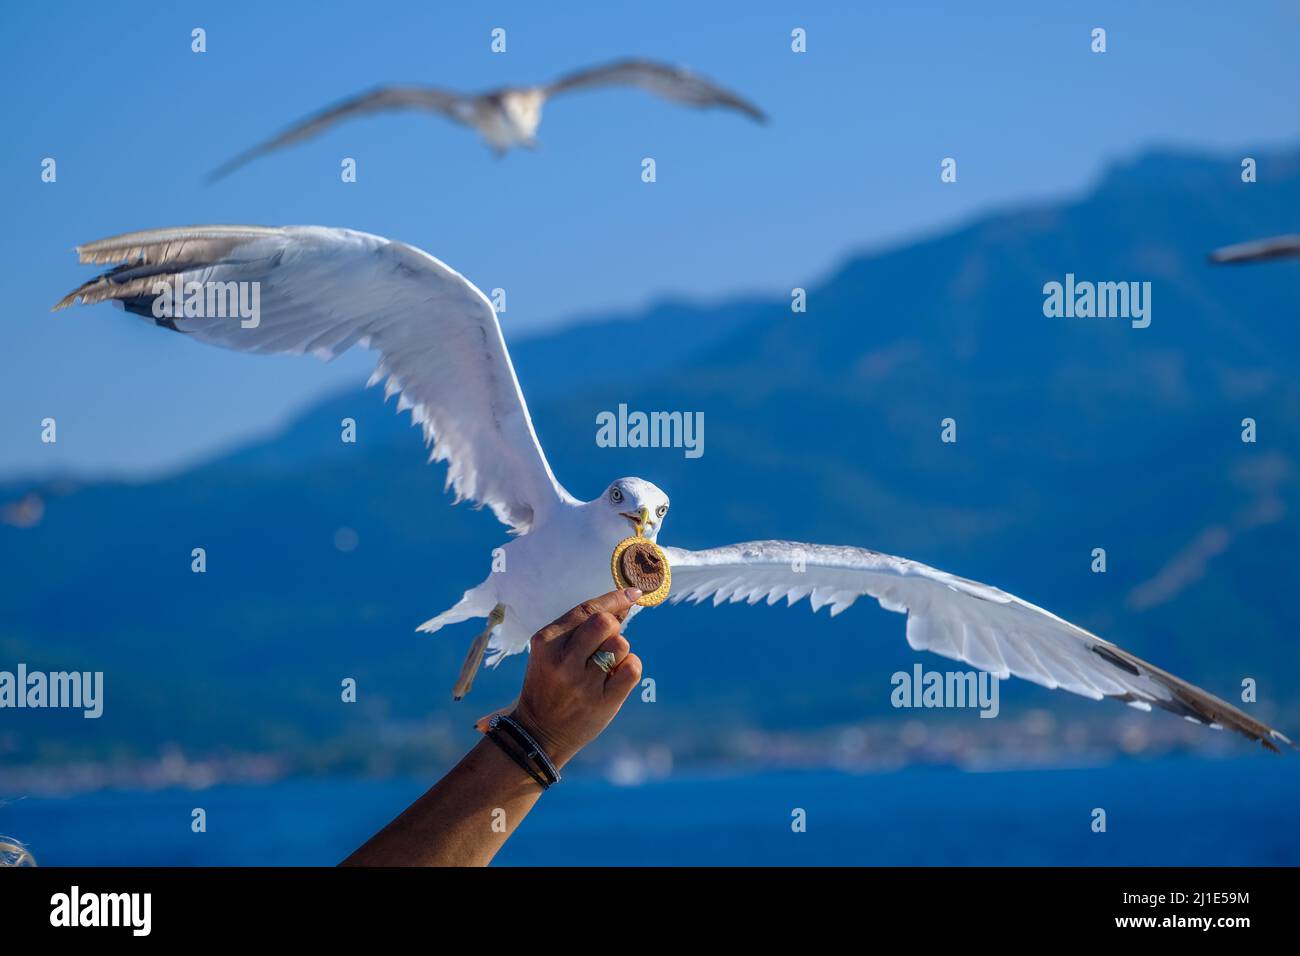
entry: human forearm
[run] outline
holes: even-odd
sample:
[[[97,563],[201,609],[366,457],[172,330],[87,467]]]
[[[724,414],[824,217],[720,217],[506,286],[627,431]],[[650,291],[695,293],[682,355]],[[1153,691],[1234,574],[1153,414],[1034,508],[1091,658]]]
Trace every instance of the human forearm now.
[[[526,730],[534,744],[560,768],[609,724],[641,677],[641,663],[619,631],[630,608],[642,592],[630,588],[611,592],[577,606],[533,636],[528,667],[513,716]],[[443,779],[344,861],[344,865],[401,866],[428,865],[487,865],[537,801],[543,786],[492,739],[484,738]]]
[[[377,834],[344,861],[342,865],[388,866],[479,866],[488,864],[539,798],[542,788],[491,740],[484,738],[441,780]]]

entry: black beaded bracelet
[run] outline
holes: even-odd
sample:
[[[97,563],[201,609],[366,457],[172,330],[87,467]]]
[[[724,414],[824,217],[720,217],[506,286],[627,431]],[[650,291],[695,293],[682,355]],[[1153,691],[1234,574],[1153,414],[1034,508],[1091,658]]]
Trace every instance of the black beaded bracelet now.
[[[546,788],[560,781],[560,775],[557,767],[531,733],[518,720],[508,715],[500,714],[494,716],[489,723],[489,734],[505,749],[503,738],[509,738],[518,748],[518,754],[513,749],[508,751],[517,762],[523,761],[522,765]]]
[[[559,770],[542,747],[524,725],[511,715],[499,715],[501,721],[516,738],[520,742],[528,748],[528,758],[535,760],[539,763],[542,771],[547,777],[551,784],[558,783],[560,779]]]
[[[530,765],[522,750],[505,741],[507,736],[501,731],[494,718],[486,735],[494,743],[522,769],[530,775],[539,785],[544,790],[549,789],[550,783],[547,779]]]

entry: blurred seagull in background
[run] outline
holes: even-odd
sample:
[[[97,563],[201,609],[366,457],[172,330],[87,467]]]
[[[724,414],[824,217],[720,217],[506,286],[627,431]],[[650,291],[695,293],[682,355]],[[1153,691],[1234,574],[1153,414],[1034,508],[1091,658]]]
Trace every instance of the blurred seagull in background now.
[[[1210,262],[1218,264],[1234,264],[1300,256],[1300,234],[1292,234],[1226,246],[1213,251],[1209,257]]]
[[[558,94],[615,86],[634,86],[681,104],[701,108],[718,107],[736,110],[761,123],[768,119],[759,108],[732,92],[688,70],[647,60],[629,59],[570,73],[544,86],[506,87],[477,94],[463,94],[432,87],[416,86],[386,86],[358,95],[298,123],[277,136],[233,158],[209,175],[210,181],[219,179],[254,159],[312,137],[344,120],[386,111],[412,109],[432,111],[477,130],[498,156],[520,145],[535,149],[544,103]]]
[[[610,589],[612,549],[632,533],[655,541],[669,511],[668,495],[644,478],[618,478],[591,502],[575,498],[557,481],[538,440],[493,307],[481,290],[433,256],[406,244],[351,230],[317,227],[196,226],[130,233],[77,247],[81,262],[112,267],[75,289],[53,308],[108,301],[194,340],[245,352],[309,354],[328,361],[357,344],[380,354],[371,384],[386,380],[385,392],[422,427],[431,460],[448,462],[447,484],[458,496],[488,506],[515,536],[502,549],[504,562],[452,607],[417,628],[430,633],[455,622],[486,618],[488,626],[473,642],[452,693],[464,697],[485,654],[490,664],[527,649],[533,633],[571,607]],[[902,558],[856,547],[762,540],[697,551],[666,547],[674,601],[794,603],[808,596],[813,612],[826,605],[834,617],[868,594],[887,610],[905,614],[907,643],[1003,677],[1015,676],[1098,700],[1109,697],[1146,711],[1156,706],[1198,723],[1231,728],[1275,751],[1289,738],[1236,707],[1099,637],[1006,592]],[[260,320],[251,326],[228,316],[158,315],[157,300],[170,287],[230,289],[241,282],[259,284]],[[628,341],[627,349],[645,348],[645,342]]]

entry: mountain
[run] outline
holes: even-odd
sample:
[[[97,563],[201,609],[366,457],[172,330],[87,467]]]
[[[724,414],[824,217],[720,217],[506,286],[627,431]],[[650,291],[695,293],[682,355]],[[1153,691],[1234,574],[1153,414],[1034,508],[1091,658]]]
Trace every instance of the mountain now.
[[[1300,447],[1299,268],[1286,262],[1231,269],[1205,264],[1212,247],[1296,229],[1300,211],[1300,151],[1259,157],[1260,182],[1241,183],[1237,158],[1160,150],[1113,167],[1082,197],[987,215],[949,232],[848,261],[807,293],[807,312],[792,312],[788,297],[707,305],[671,304],[518,343],[514,358],[542,441],[560,478],[579,497],[596,496],[617,475],[641,474],[674,499],[662,540],[691,548],[764,537],[856,544],[904,555],[1008,589],[1234,700],[1244,678],[1259,683],[1258,714],[1300,731],[1300,617],[1288,591],[1300,572],[1300,526],[1293,507]],[[26,712],[0,715],[0,756],[11,765],[157,753],[173,744],[188,754],[263,752],[304,755],[307,766],[383,768],[382,755],[408,736],[449,755],[465,742],[471,720],[514,696],[524,662],[513,658],[481,678],[468,702],[453,706],[448,692],[474,626],[422,637],[412,629],[482,578],[505,532],[486,511],[447,507],[440,468],[427,467],[418,433],[371,389],[324,401],[275,437],[166,479],[145,483],[11,484],[6,499],[42,502],[0,530],[6,584],[0,666],[106,671],[105,716]],[[806,732],[867,718],[916,718],[890,708],[891,674],[916,662],[946,670],[947,662],[906,648],[902,619],[863,601],[834,621],[800,607],[661,608],[640,615],[629,634],[657,688],[653,704],[632,698],[609,746],[706,740],[721,753],[742,746],[747,731]],[[595,416],[619,408],[705,413],[705,451],[597,448]],[[1135,329],[1128,319],[1046,317],[1044,283],[1149,281],[1151,325]],[[1131,712],[1011,682],[1002,689],[1005,714],[1043,708],[1072,720],[1106,721]],[[339,442],[341,418],[358,420],[358,443]],[[340,702],[340,680],[357,679],[358,703]],[[190,573],[192,548],[206,548],[208,573]],[[1242,443],[1242,419],[1256,420],[1259,441]],[[1107,572],[1091,572],[1094,548],[1106,549]],[[955,420],[957,442],[940,441],[941,421]]]

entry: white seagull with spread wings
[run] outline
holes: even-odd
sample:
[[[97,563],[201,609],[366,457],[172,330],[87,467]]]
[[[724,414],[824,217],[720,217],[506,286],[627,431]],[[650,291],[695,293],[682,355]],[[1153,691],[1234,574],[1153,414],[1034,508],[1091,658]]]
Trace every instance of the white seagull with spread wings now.
[[[572,606],[610,589],[612,549],[633,530],[654,541],[662,530],[670,501],[663,491],[640,477],[614,480],[596,500],[580,501],[557,481],[538,441],[492,305],[478,288],[437,259],[412,246],[356,231],[317,227],[196,226],[131,233],[77,247],[82,263],[117,265],[76,289],[54,307],[109,301],[202,342],[254,353],[307,353],[328,361],[356,344],[380,354],[371,384],[387,379],[385,391],[422,426],[432,460],[448,462],[447,484],[458,496],[488,506],[516,535],[504,546],[505,570],[489,575],[454,606],[418,628],[429,633],[454,622],[487,618],[487,628],[475,639],[453,692],[464,696],[484,655],[493,663],[526,649],[534,632]],[[860,548],[766,540],[692,552],[668,546],[673,601],[809,601],[814,611],[826,605],[835,616],[865,594],[906,617],[909,646],[973,665],[1003,678],[1012,675],[1095,699],[1111,697],[1143,710],[1156,706],[1197,722],[1235,730],[1273,750],[1289,738],[1239,709],[1068,622],[1005,592],[907,560]],[[173,316],[155,319],[155,298],[178,281],[188,290],[232,283],[259,283],[261,321],[253,328],[235,319]]]
[[[351,98],[295,124],[273,138],[231,159],[212,173],[210,179],[218,179],[258,157],[315,136],[340,121],[381,112],[408,109],[428,110],[477,130],[498,156],[519,145],[535,149],[544,104],[555,95],[612,86],[633,86],[678,103],[699,108],[720,107],[741,112],[757,122],[767,122],[763,111],[738,95],[686,69],[646,60],[628,59],[567,74],[552,82],[538,86],[501,88],[477,94],[463,94],[426,86],[383,86]]]

